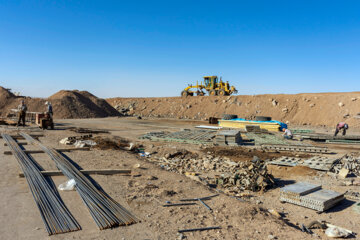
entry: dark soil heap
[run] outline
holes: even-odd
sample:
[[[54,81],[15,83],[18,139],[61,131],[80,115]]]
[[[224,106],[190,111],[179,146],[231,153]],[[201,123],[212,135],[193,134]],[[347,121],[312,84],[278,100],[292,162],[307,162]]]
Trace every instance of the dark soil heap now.
[[[103,99],[98,98],[90,93],[85,91],[80,91],[76,90],[72,91],[62,90],[49,97],[48,100],[53,104],[54,114],[55,118],[93,118],[113,116],[117,116],[120,114],[114,108]]]
[[[97,97],[86,91],[81,91],[75,90],[71,91],[67,90],[62,90],[58,92],[46,99],[25,97],[21,96],[16,96],[7,89],[0,87],[0,114],[3,118],[9,113],[11,113],[11,109],[17,108],[21,100],[25,100],[29,112],[44,112],[46,109],[45,102],[48,101],[52,103],[54,114],[54,118],[62,119],[77,118],[94,118],[114,116],[119,116],[119,113],[109,104],[103,99]]]

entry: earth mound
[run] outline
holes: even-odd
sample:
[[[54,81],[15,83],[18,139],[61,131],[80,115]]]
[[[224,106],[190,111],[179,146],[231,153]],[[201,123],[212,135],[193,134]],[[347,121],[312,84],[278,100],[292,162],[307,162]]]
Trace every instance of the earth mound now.
[[[80,91],[76,90],[72,91],[66,90],[62,90],[47,98],[52,103],[54,111],[54,116],[57,118],[93,118],[113,116],[118,116],[119,114],[114,108],[103,99],[98,98],[90,93],[85,91]]]
[[[40,98],[33,98],[20,96],[16,96],[7,89],[0,87],[0,115],[4,117],[11,112],[11,109],[17,108],[21,100],[25,100],[28,108],[28,112],[44,112],[46,109],[45,102],[48,101],[52,103],[54,114],[54,118],[92,118],[115,116],[119,116],[119,113],[105,100],[97,97],[86,91],[81,91],[75,90],[71,91],[67,90],[62,90],[58,92],[46,99]]]

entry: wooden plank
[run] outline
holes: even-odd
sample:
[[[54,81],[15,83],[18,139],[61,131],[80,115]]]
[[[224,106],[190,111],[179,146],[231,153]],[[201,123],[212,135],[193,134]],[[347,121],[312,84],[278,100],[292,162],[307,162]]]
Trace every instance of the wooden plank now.
[[[34,137],[32,138],[37,138],[45,136],[42,134],[30,134],[30,136]],[[14,139],[24,139],[24,137],[19,135],[12,135],[10,136]],[[0,137],[1,138],[2,138],[1,134]]]
[[[17,142],[18,145],[28,145],[28,143],[26,142]],[[8,146],[7,143],[4,143],[4,146]]]
[[[88,174],[86,175],[92,174],[107,175],[120,174],[125,175],[129,175],[131,174],[131,170],[129,169],[98,169],[96,170],[79,170],[84,174]],[[63,176],[63,173],[59,170],[55,170],[53,171],[41,171],[41,173],[45,176]],[[19,177],[23,178],[24,176],[24,175],[21,171],[19,174]]]
[[[91,149],[88,147],[84,147],[82,148],[72,148],[56,149],[56,150],[60,152],[68,152],[76,150],[84,151],[88,151]],[[27,154],[44,153],[44,151],[42,150],[25,150],[23,151]],[[7,155],[12,155],[12,152],[10,151],[4,151],[4,154]]]

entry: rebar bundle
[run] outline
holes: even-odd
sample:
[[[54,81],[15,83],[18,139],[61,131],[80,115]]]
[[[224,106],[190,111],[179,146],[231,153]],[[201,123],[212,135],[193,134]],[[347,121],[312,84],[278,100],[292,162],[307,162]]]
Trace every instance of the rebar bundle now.
[[[57,167],[61,170],[64,175],[70,179],[74,179],[76,183],[75,187],[83,201],[88,208],[94,220],[100,229],[100,230],[123,225],[127,225],[138,222],[138,219],[104,192],[95,187],[93,183],[82,173],[67,159],[61,154],[54,149],[46,146],[25,133],[20,133],[24,138],[31,143],[37,145],[55,161]]]
[[[38,207],[47,231],[50,235],[80,230],[80,226],[63,203],[55,188],[49,183],[41,173],[37,164],[32,158],[28,157],[13,138],[7,134],[1,134],[16,158],[25,176],[32,194]]]

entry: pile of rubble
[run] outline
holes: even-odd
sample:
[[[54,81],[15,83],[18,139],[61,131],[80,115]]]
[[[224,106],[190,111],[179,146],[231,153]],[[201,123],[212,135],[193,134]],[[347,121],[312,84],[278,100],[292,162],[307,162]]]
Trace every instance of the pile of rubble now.
[[[87,135],[75,136],[65,138],[60,140],[59,143],[66,145],[73,145],[78,148],[89,147],[95,146],[97,143],[94,141],[89,139],[93,138],[92,137],[91,133]]]
[[[342,168],[347,169],[349,170],[348,174],[353,174],[356,176],[360,177],[360,157],[353,154],[347,154],[336,163],[333,166],[331,170],[331,172],[338,174]]]
[[[204,156],[203,158],[194,158],[194,156],[188,153],[179,153],[172,154],[166,154],[165,157],[152,157],[147,159],[157,164],[166,170],[192,176],[198,175],[199,173],[204,174],[197,178],[209,184],[226,189],[226,192],[236,194],[245,190],[254,191],[258,191],[265,190],[272,187],[274,184],[274,180],[272,175],[268,173],[267,168],[264,161],[261,160],[256,157],[251,161],[243,162],[234,162],[227,158],[214,157],[211,155]]]
[[[251,162],[244,162],[232,163],[229,168],[230,171],[225,172],[216,178],[216,184],[228,189],[230,192],[237,193],[245,190],[256,191],[262,191],[272,187],[275,183],[272,175],[268,173],[267,168],[264,161],[261,160],[255,157]]]

